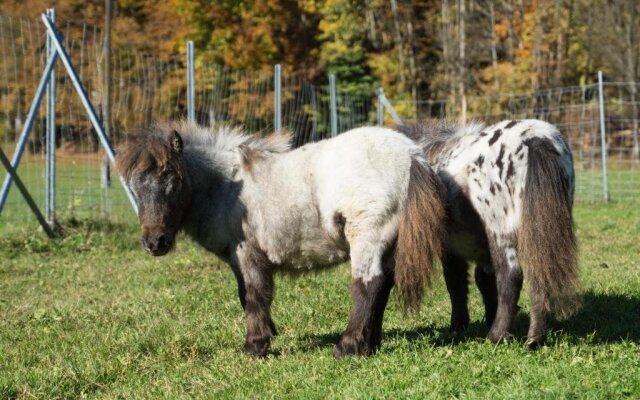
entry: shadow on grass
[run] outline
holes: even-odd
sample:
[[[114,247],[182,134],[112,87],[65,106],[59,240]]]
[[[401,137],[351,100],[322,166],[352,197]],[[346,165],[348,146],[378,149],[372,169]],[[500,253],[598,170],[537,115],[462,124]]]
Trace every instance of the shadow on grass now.
[[[599,344],[629,341],[640,343],[640,297],[615,294],[601,294],[588,292],[583,295],[583,306],[574,316],[567,320],[563,321],[550,320],[549,328],[555,331],[560,331],[567,335],[570,342],[576,343],[588,338],[589,342]],[[429,345],[438,346],[447,346],[467,342],[472,342],[484,339],[488,331],[484,320],[471,322],[468,328],[463,334],[454,335],[449,332],[448,326],[421,326],[409,329],[394,329],[384,330],[382,351],[384,351],[384,342],[398,339],[410,342],[426,341]],[[311,351],[324,348],[331,348],[340,340],[341,332],[305,335],[301,339],[303,351]],[[529,323],[529,316],[527,312],[519,312],[514,322],[514,335],[524,343]]]
[[[640,344],[640,297],[636,295],[602,294],[589,291],[583,295],[583,306],[573,317],[564,321],[553,321],[548,325],[555,330],[561,330],[578,338],[589,337],[591,342],[598,343],[613,343],[627,340]]]

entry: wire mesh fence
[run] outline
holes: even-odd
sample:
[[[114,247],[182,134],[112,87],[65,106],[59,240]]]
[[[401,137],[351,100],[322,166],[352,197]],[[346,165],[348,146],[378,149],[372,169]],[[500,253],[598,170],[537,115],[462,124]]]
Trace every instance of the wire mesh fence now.
[[[323,139],[355,127],[375,124],[377,102],[374,96],[358,96],[342,90],[339,81],[335,89],[335,122],[332,129],[331,91],[329,85],[315,85],[301,73],[283,74],[281,87],[275,88],[273,67],[262,71],[237,71],[217,65],[195,64],[195,120],[202,125],[230,124],[243,126],[247,132],[260,135],[273,131],[276,93],[280,89],[282,125],[293,134],[294,146]],[[117,178],[109,187],[100,180],[105,154],[70,79],[59,64],[56,75],[56,107],[55,120],[56,142],[56,214],[59,219],[78,218],[107,218],[113,220],[130,220],[134,214]],[[568,87],[521,94],[500,94],[467,98],[469,117],[488,123],[506,119],[539,118],[555,124],[567,137],[574,154],[577,176],[576,195],[579,200],[601,200],[604,189],[603,183],[598,84]],[[187,117],[187,61],[185,53],[164,57],[134,48],[113,48],[111,53],[112,77],[109,119],[102,118],[115,145],[126,139],[126,134],[157,120],[183,118]],[[0,145],[8,155],[12,154],[47,59],[45,29],[40,21],[0,15]],[[638,84],[611,82],[603,85],[609,189],[612,200],[633,200],[640,194],[640,169],[638,135]],[[74,22],[58,24],[66,48],[91,100],[99,112],[105,98],[103,36],[98,28]],[[45,204],[45,109],[41,106],[18,172],[40,207]],[[460,116],[459,104],[454,97],[440,101],[391,102],[403,120]],[[14,188],[0,217],[0,231],[36,223],[34,219]]]
[[[130,220],[134,213],[117,179],[113,179],[110,187],[101,182],[101,170],[105,154],[69,77],[60,64],[56,69],[56,106],[55,119],[56,141],[56,214],[59,219],[96,217],[114,220]],[[99,115],[110,134],[111,141],[117,146],[130,133],[157,120],[187,118],[187,55],[180,54],[165,58],[134,48],[115,48],[111,50],[112,80],[110,100],[111,110],[108,120]],[[237,71],[217,65],[197,64],[195,70],[195,118],[198,123],[210,126],[218,124],[242,125],[248,133],[265,134],[274,129],[274,69],[263,71]],[[26,115],[47,60],[45,29],[40,21],[0,15],[0,144],[7,154],[12,155],[25,122]],[[282,76],[282,125],[294,135],[294,147],[331,136],[330,121],[329,87],[313,85],[298,72]],[[63,43],[91,100],[100,115],[105,97],[103,35],[99,29],[83,24],[64,22],[57,27],[63,36]],[[45,137],[46,113],[43,105],[39,110],[25,153],[17,171],[41,208],[45,202]],[[357,126],[373,124],[375,120],[373,95],[364,97],[345,94],[338,85],[336,103],[338,133]],[[5,207],[0,216],[0,231],[36,222],[16,190],[12,189]]]
[[[472,119],[489,124],[508,119],[518,119],[535,118],[544,120],[556,125],[567,138],[573,153],[576,172],[576,199],[592,201],[603,199],[603,158],[598,97],[599,91],[598,83],[582,86],[558,88],[522,94],[499,94],[467,98],[467,112],[468,120]],[[638,156],[638,104],[636,83],[604,83],[603,88],[605,121],[608,188],[612,200],[634,200],[640,197],[640,160]],[[460,103],[454,98],[437,101],[402,102],[393,103],[402,120],[421,120],[431,118],[448,118],[457,119],[461,114]]]

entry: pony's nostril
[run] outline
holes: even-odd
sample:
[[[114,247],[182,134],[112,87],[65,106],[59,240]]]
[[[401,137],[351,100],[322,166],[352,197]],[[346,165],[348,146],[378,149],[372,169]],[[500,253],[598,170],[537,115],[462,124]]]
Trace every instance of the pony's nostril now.
[[[161,249],[165,247],[166,245],[166,236],[164,235],[160,235],[157,240],[157,244],[156,248],[159,249]]]

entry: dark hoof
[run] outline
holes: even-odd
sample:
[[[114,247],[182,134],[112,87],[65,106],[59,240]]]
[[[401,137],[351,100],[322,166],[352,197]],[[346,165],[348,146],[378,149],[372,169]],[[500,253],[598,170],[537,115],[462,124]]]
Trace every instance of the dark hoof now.
[[[357,340],[351,337],[343,336],[340,340],[336,345],[334,351],[334,355],[336,358],[340,358],[352,356],[365,356],[370,354],[370,351],[364,340]]]
[[[497,344],[508,343],[512,342],[514,340],[514,336],[511,333],[507,332],[498,333],[490,332],[488,335],[488,339],[493,343]]]
[[[469,317],[467,314],[466,316],[460,317],[452,318],[450,326],[450,332],[455,335],[459,334],[463,332],[468,328],[469,324]]]
[[[544,337],[531,337],[533,338],[528,338],[525,344],[526,348],[529,350],[533,351],[539,349],[544,343]]]
[[[247,338],[245,345],[245,351],[250,355],[258,357],[262,357],[266,356],[270,346],[270,336],[264,337],[257,337]]]

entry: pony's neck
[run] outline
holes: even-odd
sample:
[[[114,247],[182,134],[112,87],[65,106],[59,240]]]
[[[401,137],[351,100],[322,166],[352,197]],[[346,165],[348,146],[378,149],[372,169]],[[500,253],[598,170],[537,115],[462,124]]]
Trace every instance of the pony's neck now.
[[[198,143],[190,143],[186,141],[183,154],[190,189],[190,204],[187,206],[181,229],[201,243],[209,230],[202,227],[211,226],[212,221],[218,221],[228,213],[229,205],[234,203],[232,197],[236,195],[233,189],[237,172],[240,167],[237,153],[232,150],[222,150]]]

